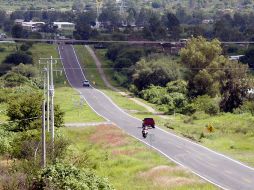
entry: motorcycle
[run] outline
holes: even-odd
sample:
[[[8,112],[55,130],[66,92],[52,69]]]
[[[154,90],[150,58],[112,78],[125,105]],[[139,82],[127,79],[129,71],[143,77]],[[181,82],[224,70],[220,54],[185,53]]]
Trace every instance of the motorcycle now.
[[[142,134],[143,138],[146,138],[148,134],[148,127],[146,126],[144,126],[142,130]]]

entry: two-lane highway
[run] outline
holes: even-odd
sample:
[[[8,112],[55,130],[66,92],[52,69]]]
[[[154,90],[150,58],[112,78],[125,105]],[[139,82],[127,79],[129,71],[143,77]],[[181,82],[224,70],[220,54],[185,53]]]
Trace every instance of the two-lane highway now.
[[[148,131],[154,135],[154,140],[152,144],[153,148],[165,156],[177,163],[189,169],[196,174],[208,181],[224,189],[241,190],[254,190],[254,169],[244,165],[239,162],[210,150],[198,144],[192,142],[187,139],[182,138],[158,128]],[[114,123],[129,134],[145,143],[149,145],[149,139],[143,139],[141,133],[141,121],[127,114],[112,102],[113,101],[100,91],[94,88],[86,88],[82,87],[82,82],[85,78],[84,74],[79,63],[73,47],[70,45],[60,45],[58,49],[60,54],[67,78],[71,86],[79,91],[84,97],[93,110],[106,119]]]

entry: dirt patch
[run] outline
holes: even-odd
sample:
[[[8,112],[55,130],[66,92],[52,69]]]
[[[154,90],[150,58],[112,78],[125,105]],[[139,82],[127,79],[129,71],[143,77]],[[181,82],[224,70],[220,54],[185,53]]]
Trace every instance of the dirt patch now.
[[[198,183],[200,183],[202,182],[194,179],[192,179],[185,177],[169,177],[163,176],[161,177],[155,177],[153,180],[153,184],[157,186],[166,187],[168,188],[173,187],[186,185],[190,185]]]
[[[187,185],[200,183],[204,183],[203,182],[197,179],[190,179],[187,175],[191,173],[190,172],[178,166],[170,166],[160,165],[162,166],[157,166],[145,172],[140,173],[138,176],[146,180],[151,180],[154,185],[156,186],[165,187],[170,188],[168,187],[173,187]]]
[[[111,126],[105,125],[101,125],[97,127],[95,131],[89,138],[90,141],[94,143],[103,145],[103,147],[112,147],[123,146],[128,144],[127,138],[123,131],[112,125]]]
[[[126,155],[131,156],[139,152],[145,151],[145,149],[141,148],[135,148],[137,149],[125,150],[113,150],[112,153],[114,155]]]

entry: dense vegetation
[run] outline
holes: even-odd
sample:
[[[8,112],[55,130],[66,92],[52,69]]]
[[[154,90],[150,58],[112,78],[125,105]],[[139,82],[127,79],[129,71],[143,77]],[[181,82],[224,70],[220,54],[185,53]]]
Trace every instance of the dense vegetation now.
[[[57,104],[54,108],[56,133],[53,148],[49,132],[47,135],[46,141],[47,151],[47,167],[42,170],[41,163],[42,163],[41,154],[42,150],[41,145],[42,108],[41,110],[43,95],[43,81],[41,81],[40,73],[38,67],[32,59],[34,51],[31,44],[16,44],[12,52],[6,55],[1,66],[4,64],[10,65],[2,74],[0,78],[0,83],[1,87],[0,92],[1,118],[2,116],[0,126],[0,156],[1,162],[7,160],[7,167],[0,169],[1,176],[0,179],[0,188],[5,189],[87,189],[85,188],[94,189],[98,188],[103,189],[113,189],[106,180],[98,176],[90,169],[80,168],[76,168],[73,164],[60,162],[59,160],[63,160],[66,156],[66,152],[70,144],[69,140],[63,134],[60,129],[63,125],[64,113]],[[26,63],[24,57],[32,61]],[[67,178],[61,178],[64,174]],[[58,181],[51,180],[52,178]],[[24,56],[19,56],[21,54]]]
[[[153,54],[145,55],[141,50],[132,52],[135,57],[130,56],[127,54],[133,51],[132,47],[127,47],[123,48],[114,46],[109,47],[106,55],[112,62],[112,66],[115,71],[115,79],[123,85],[128,87],[137,95],[152,103],[157,104],[161,110],[172,114],[174,111],[185,114],[191,114],[200,109],[205,112],[211,114],[216,114],[220,111],[225,112],[231,112],[242,107],[245,103],[249,105],[252,99],[247,92],[252,86],[251,77],[247,65],[232,61],[222,55],[222,50],[220,42],[217,39],[210,42],[201,37],[197,38],[192,38],[188,43],[186,47],[181,50],[180,59]]]

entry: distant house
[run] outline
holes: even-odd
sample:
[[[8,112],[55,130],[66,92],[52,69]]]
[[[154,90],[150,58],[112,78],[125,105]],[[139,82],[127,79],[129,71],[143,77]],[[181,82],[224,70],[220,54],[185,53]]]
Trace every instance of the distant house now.
[[[232,60],[239,61],[240,58],[245,56],[243,55],[232,55],[234,56],[229,56],[229,60]]]
[[[16,24],[20,24],[21,26],[23,21],[24,23],[24,19],[15,19],[14,22]]]
[[[24,29],[32,31],[38,31],[41,27],[41,26],[45,25],[45,22],[35,22],[31,21],[29,22],[22,22],[21,24]]]
[[[206,19],[202,20],[202,23],[205,24],[210,24],[214,23],[214,20],[212,19]]]
[[[74,31],[75,29],[75,24],[74,23],[66,22],[53,22],[53,25],[56,26],[57,26],[58,30],[63,31]]]

